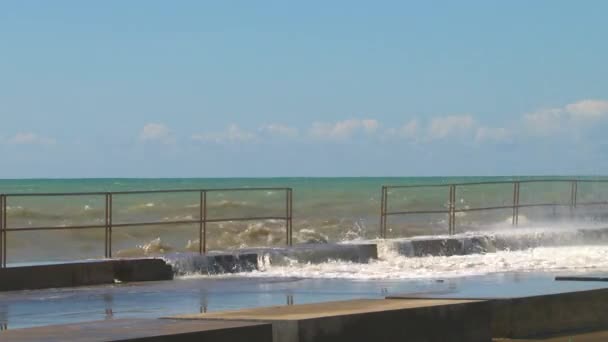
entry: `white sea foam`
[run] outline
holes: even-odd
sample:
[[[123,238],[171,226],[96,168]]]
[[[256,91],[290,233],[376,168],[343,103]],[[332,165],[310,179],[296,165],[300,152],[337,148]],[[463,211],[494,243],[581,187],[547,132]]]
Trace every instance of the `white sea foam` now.
[[[335,261],[319,264],[304,264],[295,262],[288,265],[275,266],[270,264],[264,264],[260,271],[247,273],[247,277],[283,277],[359,279],[363,280],[441,278],[460,277],[505,272],[538,272],[574,270],[603,270],[608,269],[608,246],[542,247],[520,251],[503,251],[495,253],[454,256],[404,257],[381,245],[379,249],[379,260],[364,264]]]

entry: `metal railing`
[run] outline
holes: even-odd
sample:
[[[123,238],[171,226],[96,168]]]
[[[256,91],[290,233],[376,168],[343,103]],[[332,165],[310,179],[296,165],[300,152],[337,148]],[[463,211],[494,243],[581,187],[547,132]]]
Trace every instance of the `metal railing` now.
[[[198,224],[199,248],[199,254],[207,254],[207,224],[224,222],[243,221],[285,220],[285,237],[286,245],[291,246],[293,238],[292,232],[293,212],[293,188],[275,187],[260,187],[258,188],[234,188],[212,189],[188,189],[166,190],[125,191],[111,192],[84,192],[62,193],[22,193],[0,194],[0,268],[6,268],[8,251],[7,244],[8,233],[39,231],[105,229],[104,258],[112,258],[112,236],[114,228],[194,224]],[[7,223],[8,212],[7,205],[10,198],[29,197],[72,197],[75,196],[98,196],[105,199],[103,224],[47,226],[30,226],[10,227]],[[170,193],[193,193],[198,194],[199,215],[198,219],[113,223],[113,199],[120,195],[155,194],[167,194]],[[255,191],[285,191],[285,207],[284,215],[258,216],[231,217],[213,218],[208,217],[208,209],[207,194],[214,192],[252,192]]]
[[[448,234],[451,235],[455,234],[456,228],[456,213],[462,213],[480,211],[512,209],[512,225],[517,226],[519,223],[519,208],[550,207],[556,208],[561,207],[571,208],[572,212],[578,207],[583,206],[608,205],[608,201],[600,201],[578,202],[578,185],[581,183],[608,183],[608,180],[574,179],[530,179],[532,180],[508,181],[496,181],[442,184],[392,185],[382,186],[381,195],[380,220],[380,235],[383,239],[387,237],[387,230],[388,218],[391,216],[425,214],[448,214]],[[392,212],[388,210],[389,189],[411,189],[413,188],[448,188],[448,197],[447,208],[443,210],[401,210]],[[458,188],[466,186],[491,185],[498,185],[501,184],[507,185],[512,184],[512,205],[502,205],[475,207],[457,208],[456,203],[456,196]],[[568,203],[532,203],[520,204],[520,185],[531,183],[570,183],[570,197]]]

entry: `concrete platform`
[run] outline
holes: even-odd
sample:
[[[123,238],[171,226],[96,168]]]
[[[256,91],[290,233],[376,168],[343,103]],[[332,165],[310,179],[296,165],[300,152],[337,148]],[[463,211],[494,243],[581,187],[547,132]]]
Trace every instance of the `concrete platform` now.
[[[274,342],[330,342],[348,341],[352,342],[389,341],[404,341],[437,342],[441,341],[462,342],[491,341],[490,324],[490,308],[487,302],[475,300],[382,300],[363,299],[357,300],[289,306],[271,307],[212,313],[175,316],[169,319],[201,320],[203,321],[214,320],[259,321],[272,323]]]
[[[191,321],[159,320],[111,320],[79,324],[63,325],[11,330],[0,332],[0,341],[23,342],[59,342],[72,341],[76,342],[119,341],[158,342],[162,341],[173,342],[192,342],[196,341],[215,342],[229,341],[234,342],[272,342],[272,329],[270,324],[233,321]]]
[[[571,292],[516,298],[499,298],[495,299],[485,298],[490,303],[492,320],[492,333],[494,337],[511,338],[525,338],[555,334],[584,331],[590,331],[608,328],[608,289]],[[389,299],[411,299],[410,295],[406,296],[390,296]]]
[[[536,341],[555,342],[604,342],[608,341],[608,331],[600,331],[596,332],[573,334],[566,335],[540,338],[530,339],[501,339],[499,338],[492,341],[496,342],[532,342]]]
[[[30,266],[12,267],[0,269],[0,291],[8,291],[51,288],[83,286],[111,284],[118,280],[123,282],[169,280],[173,279],[173,272],[171,266],[161,259],[153,258],[146,258],[142,259],[128,259],[96,260],[81,262]]]

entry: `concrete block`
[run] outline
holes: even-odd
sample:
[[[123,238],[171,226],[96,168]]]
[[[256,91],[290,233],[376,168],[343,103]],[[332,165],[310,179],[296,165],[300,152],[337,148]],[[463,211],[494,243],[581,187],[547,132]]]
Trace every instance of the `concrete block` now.
[[[608,328],[608,289],[595,290],[563,293],[521,298],[515,298],[491,301],[493,314],[492,327],[495,337],[504,337],[517,338],[538,336],[576,331],[604,329]]]
[[[55,264],[14,267],[0,269],[0,291],[6,291],[83,286],[110,284],[114,283],[115,279],[126,282],[133,281],[146,281],[169,280],[173,278],[171,266],[161,259],[145,258],[147,259],[130,259],[96,260],[82,262]]]
[[[484,301],[456,300],[354,300],[346,301],[240,310],[236,311],[178,316],[171,319],[218,320],[238,320],[272,322],[274,342],[334,342],[347,341],[351,342],[390,341],[434,342],[444,341],[459,342],[487,342],[491,340],[490,321],[490,306]]]
[[[62,342],[66,341],[83,342],[95,342],[99,341],[110,342],[126,341],[135,342],[196,342],[200,341],[211,342],[222,342],[226,341],[237,342],[272,342],[272,329],[270,324],[232,321],[211,321],[201,322],[147,319],[149,320],[125,319],[82,323],[78,324],[61,325],[11,330],[0,332],[0,341],[23,342],[41,341],[46,342]]]

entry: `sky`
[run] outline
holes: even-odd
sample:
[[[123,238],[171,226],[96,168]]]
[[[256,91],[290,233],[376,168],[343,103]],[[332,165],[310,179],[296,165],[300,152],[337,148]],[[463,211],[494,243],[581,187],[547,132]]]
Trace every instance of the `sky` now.
[[[608,35],[608,2],[604,1],[235,1],[52,1],[14,0],[0,2],[0,178],[365,176],[534,175],[608,175]]]

